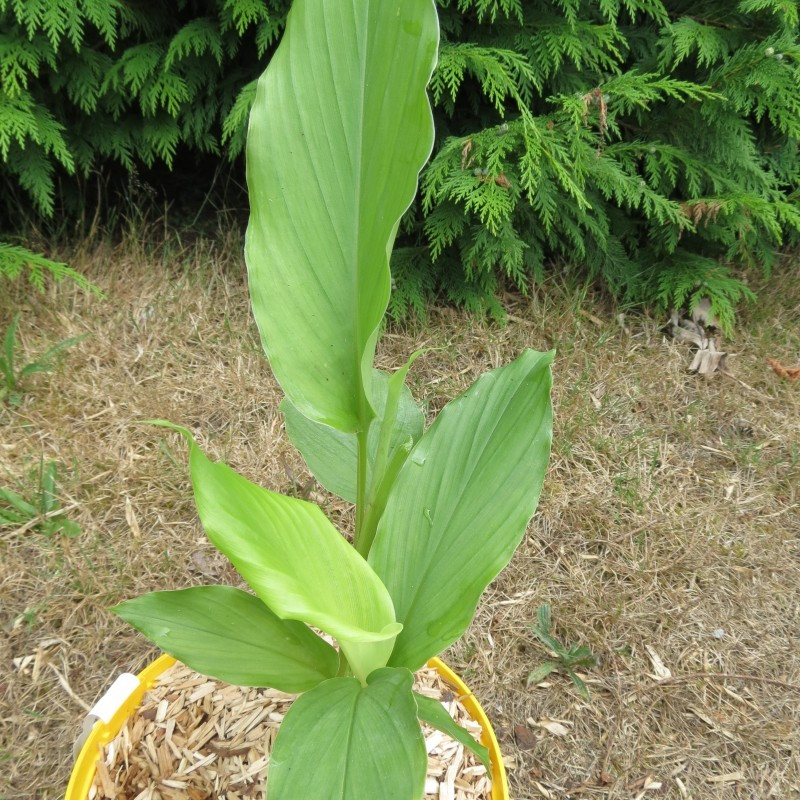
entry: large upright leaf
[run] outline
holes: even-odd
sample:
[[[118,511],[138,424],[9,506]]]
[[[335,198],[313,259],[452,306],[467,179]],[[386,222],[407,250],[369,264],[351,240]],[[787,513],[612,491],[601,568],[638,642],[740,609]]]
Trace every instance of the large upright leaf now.
[[[339,657],[333,648],[301,622],[280,619],[257,597],[235,588],[224,586],[199,586],[180,590],[152,592],[114,606],[111,610],[144,634],[160,648],[202,674],[237,685],[268,687],[292,693],[305,691],[336,675]]]
[[[323,487],[352,503],[356,503],[357,495],[356,479],[357,473],[357,435],[352,433],[345,433],[304,417],[286,397],[281,404],[281,410],[285,413],[286,430],[292,442],[302,455],[309,469]],[[410,446],[421,436],[424,425],[424,417],[407,387],[403,385],[399,398],[389,446],[389,460],[402,447]],[[389,387],[389,375],[377,369],[372,372],[376,418],[371,421],[368,439],[368,453],[367,486],[371,487],[374,477],[373,470]]]
[[[395,620],[391,599],[386,589],[367,562],[352,548],[315,505],[266,490],[248,481],[223,463],[210,461],[196,444],[187,430],[170,425],[180,431],[190,443],[190,470],[198,513],[209,539],[231,562],[264,603],[281,618],[299,620],[315,626],[337,638],[356,675],[362,680],[374,669],[385,664],[401,626]]]
[[[417,709],[411,689],[414,678],[408,670],[384,668],[373,672],[364,688],[352,678],[336,678],[325,682],[295,700],[283,722],[271,753],[267,785],[268,800],[418,800],[422,797],[427,764],[426,749],[417,716]]]
[[[536,508],[549,455],[552,432],[550,392],[552,354],[527,350],[512,364],[482,375],[469,390],[444,408],[433,425],[417,443],[400,471],[378,526],[369,561],[387,586],[394,602],[396,617],[403,625],[389,663],[414,670],[458,638],[468,626],[483,590],[511,558]]]
[[[247,145],[247,173],[251,210],[246,241],[246,256],[254,312],[273,372],[290,400],[304,416],[343,431],[361,430],[371,416],[371,369],[379,323],[387,305],[390,288],[389,257],[399,219],[414,197],[418,173],[433,148],[433,122],[425,90],[434,66],[438,40],[438,23],[433,0],[380,0],[358,1],[300,0],[292,5],[284,36],[259,84],[251,113]]]

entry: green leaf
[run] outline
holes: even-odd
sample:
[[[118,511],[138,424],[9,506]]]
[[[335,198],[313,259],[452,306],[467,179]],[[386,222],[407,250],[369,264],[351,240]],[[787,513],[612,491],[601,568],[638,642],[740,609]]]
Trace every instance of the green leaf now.
[[[570,649],[568,656],[573,665],[587,667],[593,667],[596,663],[596,659],[591,650],[588,646],[578,646]]]
[[[56,493],[57,472],[58,470],[56,462],[52,461],[48,461],[41,469],[41,503],[43,513],[48,513],[56,508],[58,500]]]
[[[394,484],[368,559],[391,593],[398,621],[404,625],[389,662],[393,666],[405,666],[413,670],[457,639],[468,626],[482,591],[510,560],[535,510],[549,456],[552,431],[550,396],[552,354],[526,350],[514,363],[481,376],[470,389],[446,407],[411,452]]]
[[[259,597],[281,618],[299,620],[315,626],[337,638],[356,676],[363,680],[372,670],[385,664],[401,626],[396,622],[390,595],[370,566],[347,542],[315,505],[266,490],[248,481],[223,463],[209,461],[187,430],[164,422],[157,423],[180,431],[190,444],[190,468],[197,510],[208,537],[231,562]]]
[[[587,685],[574,671],[568,668],[566,671],[569,676],[583,698],[584,700],[589,701],[590,697],[590,693]]]
[[[54,366],[54,360],[65,350],[76,345],[87,338],[90,334],[85,334],[78,336],[69,338],[61,341],[52,346],[43,354],[39,358],[35,363],[29,365],[22,370],[21,375],[29,374],[25,371],[30,369],[30,372],[48,372],[53,370]]]
[[[527,679],[527,684],[529,685],[538,684],[546,678],[553,672],[559,669],[559,664],[556,662],[545,662],[532,670]]]
[[[0,488],[0,499],[10,505],[22,514],[29,518],[33,518],[39,515],[38,509],[16,492],[9,489]]]
[[[562,644],[552,636],[550,632],[552,623],[551,608],[549,604],[541,604],[537,610],[537,617],[538,625],[531,624],[531,628],[535,636],[547,647],[553,652],[559,655],[563,660],[568,653]]]
[[[379,424],[373,424],[378,433],[374,457],[372,481],[368,485],[360,528],[357,516],[355,546],[362,555],[367,556],[374,540],[378,522],[385,508],[392,487],[412,446],[422,433],[424,422],[422,414],[412,400],[413,418],[418,424],[418,429],[408,436],[409,429],[404,422],[409,413],[403,403],[406,393],[410,398],[410,393],[405,385],[405,379],[410,368],[416,359],[427,350],[418,350],[412,354],[404,365],[389,377],[385,407]],[[398,429],[404,436],[396,443]]]
[[[0,361],[6,382],[6,386],[9,391],[15,389],[16,385],[14,362],[14,353],[16,341],[16,329],[20,316],[19,312],[17,312],[6,330],[4,337],[4,348],[5,358]]]
[[[75,522],[63,517],[57,517],[54,519],[48,520],[45,524],[49,526],[46,534],[51,536],[57,533],[68,538],[75,538],[81,534],[81,527]]]
[[[357,436],[308,419],[301,414],[289,399],[285,398],[279,407],[285,413],[287,434],[294,445],[301,453],[309,469],[323,487],[351,503],[356,503],[357,445]],[[403,384],[397,402],[397,412],[391,430],[389,445],[389,460],[402,448],[416,441],[423,433],[424,417],[407,387]],[[371,422],[368,446],[368,486],[374,481],[373,468],[378,450],[381,425],[385,412],[391,379],[384,371],[373,370],[376,418]]]
[[[541,604],[537,610],[537,617],[539,628],[544,634],[548,634],[551,627],[551,607],[547,604]]]
[[[16,513],[4,508],[0,508],[0,526],[5,525],[12,525],[16,526],[21,525],[29,521],[30,518]]]
[[[536,625],[531,625],[531,628],[535,636],[551,651],[557,654],[563,659],[566,655],[566,651],[563,645],[545,630],[537,627]]]
[[[254,312],[272,369],[289,399],[304,416],[346,432],[364,430],[372,414],[371,370],[379,324],[387,305],[390,289],[389,257],[400,218],[415,194],[418,173],[434,144],[432,117],[425,90],[434,66],[438,41],[438,21],[433,0],[378,0],[354,4],[309,0],[292,4],[284,37],[259,83],[250,119],[247,147],[247,176],[251,206],[245,251]]]
[[[345,433],[322,423],[316,422],[307,418],[285,397],[280,404],[280,409],[284,414],[286,431],[292,443],[301,454],[309,470],[322,487],[355,505],[356,498],[357,435],[353,433]]]
[[[40,360],[28,364],[19,371],[18,378],[23,379],[35,374],[48,373],[54,371],[54,364]]]
[[[337,678],[325,682],[298,698],[292,705],[282,723],[270,757],[268,780],[268,800],[299,800],[303,798],[323,798],[327,800],[365,800],[370,797],[385,800],[419,800],[423,795],[427,761],[424,739],[417,719],[417,709],[412,692],[413,677],[408,670],[384,668],[371,673],[365,688],[352,678]]]
[[[152,592],[114,606],[111,610],[146,636],[160,648],[202,674],[237,685],[268,687],[291,693],[303,692],[334,676],[339,665],[336,650],[300,622],[280,619],[257,597],[235,588],[223,586],[201,586],[181,590]]]
[[[486,769],[491,776],[491,766],[489,750],[474,738],[470,733],[455,722],[440,701],[414,692],[414,697],[416,701],[419,719],[446,734],[472,751]]]

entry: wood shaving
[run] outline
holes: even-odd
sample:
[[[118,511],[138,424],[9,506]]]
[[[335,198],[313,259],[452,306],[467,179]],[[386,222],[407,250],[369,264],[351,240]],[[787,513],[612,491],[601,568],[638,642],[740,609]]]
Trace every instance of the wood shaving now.
[[[206,678],[178,663],[161,675],[158,685],[145,694],[141,705],[110,743],[100,750],[95,778],[89,793],[88,800],[265,800],[268,757],[281,722],[295,697],[272,689],[241,688]],[[423,723],[428,762],[424,800],[490,800],[491,782],[486,770],[464,746]],[[478,739],[482,728],[471,717],[452,688],[434,669],[426,668],[416,674],[415,691],[440,700],[453,719]]]

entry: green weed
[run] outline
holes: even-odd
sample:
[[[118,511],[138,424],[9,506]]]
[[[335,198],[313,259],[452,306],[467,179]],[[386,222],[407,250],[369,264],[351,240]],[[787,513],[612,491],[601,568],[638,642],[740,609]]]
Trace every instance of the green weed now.
[[[527,681],[528,685],[539,683],[552,673],[558,671],[568,675],[584,699],[589,700],[589,690],[585,682],[573,671],[578,668],[588,669],[595,666],[596,660],[589,647],[583,646],[572,646],[566,647],[553,637],[551,630],[551,609],[549,605],[544,604],[538,607],[537,616],[537,624],[532,624],[531,628],[534,634],[550,651],[555,658],[539,665],[529,674]]]
[[[55,462],[41,460],[38,468],[31,472],[31,485],[27,491],[21,485],[22,492],[0,487],[0,530],[8,528],[21,532],[31,530],[44,534],[48,539],[58,535],[69,537],[79,536],[81,530],[77,523],[67,518],[65,509],[60,505],[56,491],[58,468]]]
[[[2,380],[0,387],[0,402],[4,401],[13,406],[17,406],[21,403],[26,386],[27,379],[35,374],[50,372],[54,370],[58,356],[65,350],[83,340],[86,336],[73,337],[61,341],[49,348],[37,359],[19,367],[17,365],[16,339],[17,326],[20,316],[18,312],[6,330],[3,342],[3,350],[0,354],[0,373]]]

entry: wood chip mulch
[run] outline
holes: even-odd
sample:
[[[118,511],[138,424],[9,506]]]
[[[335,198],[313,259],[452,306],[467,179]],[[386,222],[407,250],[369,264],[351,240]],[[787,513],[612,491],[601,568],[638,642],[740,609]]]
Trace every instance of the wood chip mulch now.
[[[280,724],[295,696],[273,690],[239,687],[211,680],[178,663],[162,675],[159,684],[146,694],[137,713],[131,716],[114,740],[102,749],[88,800],[265,800],[269,753]],[[442,733],[423,724],[428,760],[424,800],[490,800],[491,784],[485,770],[468,750]],[[418,671],[414,690],[440,700],[454,719],[479,739],[481,726],[471,718],[452,688],[432,668]]]

